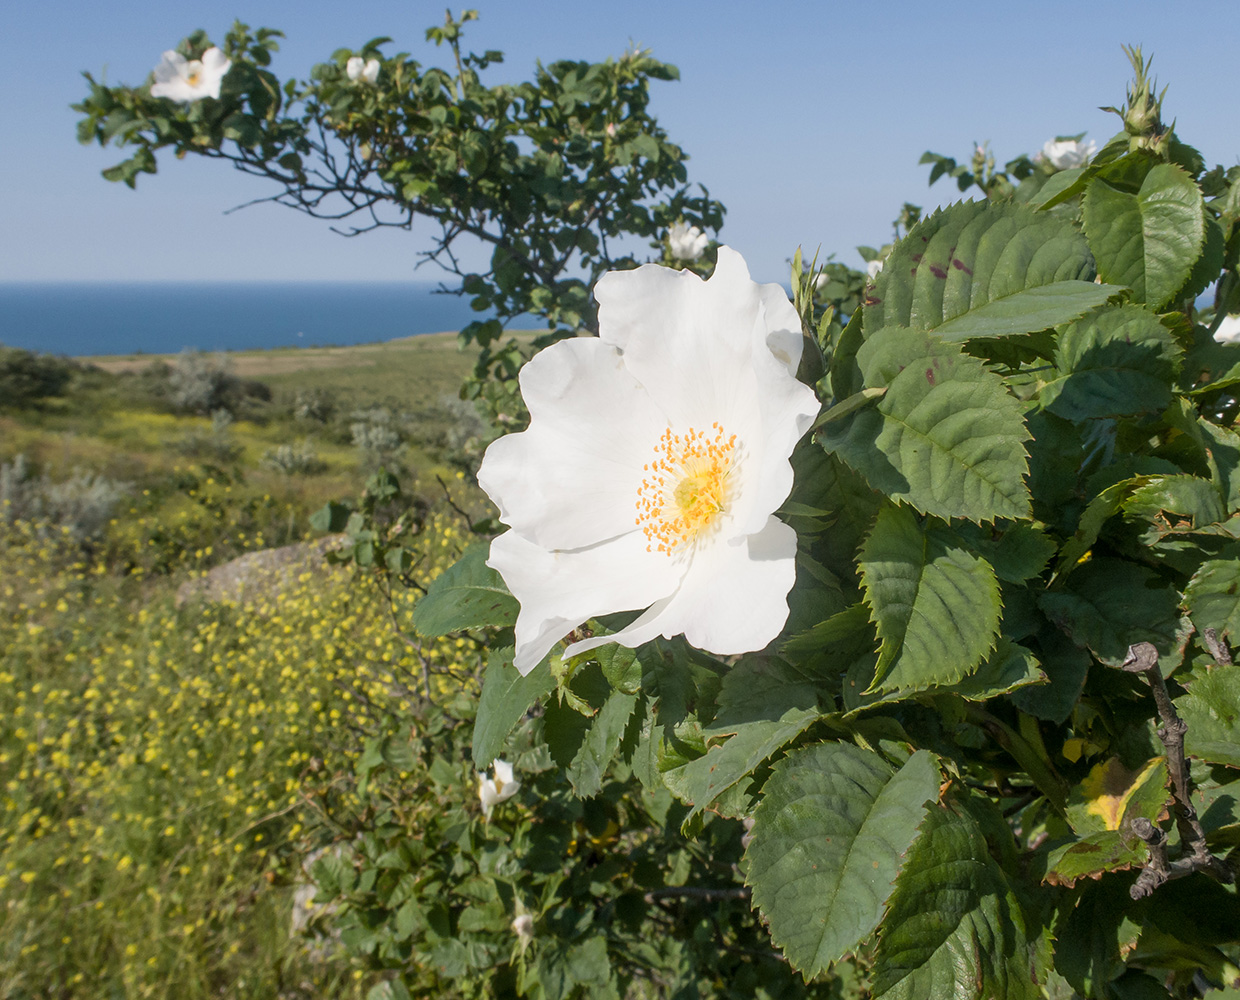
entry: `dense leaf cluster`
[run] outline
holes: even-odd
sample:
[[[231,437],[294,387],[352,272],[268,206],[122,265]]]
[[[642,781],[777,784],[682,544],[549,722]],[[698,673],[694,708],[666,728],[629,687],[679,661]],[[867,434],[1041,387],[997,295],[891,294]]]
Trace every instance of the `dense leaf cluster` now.
[[[1212,170],[1164,124],[1137,53],[1123,130],[1084,168],[1025,171],[920,221],[893,245],[843,329],[805,308],[807,345],[821,346],[823,416],[793,457],[798,482],[782,513],[801,538],[790,618],[782,638],[766,651],[721,663],[676,642],[648,644],[618,676],[626,651],[597,656],[611,693],[580,698],[583,679],[601,667],[551,658],[546,732],[565,710],[577,715],[572,745],[554,754],[576,786],[602,757],[626,761],[651,792],[666,788],[686,805],[684,833],[698,834],[707,815],[747,819],[753,835],[740,866],[774,942],[809,980],[851,959],[867,966],[874,997],[1187,997],[1240,980],[1240,910],[1227,857],[1238,837],[1240,677],[1229,653],[1240,628],[1240,434],[1234,429],[1240,350],[1211,336],[1236,303],[1240,168]],[[473,555],[437,583],[414,622],[427,633],[511,622],[512,604],[493,598],[491,615],[472,612],[463,585],[503,586]],[[483,765],[519,712],[544,691],[487,675],[474,750]],[[799,306],[812,296],[798,258],[792,279]],[[1214,304],[1202,310],[1197,297],[1214,285]]]

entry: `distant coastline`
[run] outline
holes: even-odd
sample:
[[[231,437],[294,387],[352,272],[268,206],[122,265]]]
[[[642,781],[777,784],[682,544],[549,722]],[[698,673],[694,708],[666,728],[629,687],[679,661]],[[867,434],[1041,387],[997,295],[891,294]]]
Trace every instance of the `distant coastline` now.
[[[73,356],[176,354],[187,347],[208,352],[300,347],[349,346],[459,329],[471,321],[489,315],[471,310],[468,298],[436,293],[436,282],[330,283],[265,282],[129,283],[82,282],[78,283],[0,283],[0,345]],[[539,324],[525,317],[516,325],[528,327]]]

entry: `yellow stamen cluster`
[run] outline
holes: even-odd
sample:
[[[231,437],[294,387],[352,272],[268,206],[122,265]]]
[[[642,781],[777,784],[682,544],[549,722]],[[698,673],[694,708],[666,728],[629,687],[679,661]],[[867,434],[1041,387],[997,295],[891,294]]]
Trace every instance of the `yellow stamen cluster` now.
[[[714,524],[719,513],[727,509],[730,476],[735,464],[737,443],[736,434],[728,435],[717,421],[707,433],[690,427],[683,436],[667,428],[654,448],[655,459],[642,467],[645,475],[638,491],[635,524],[641,527],[648,541],[647,550],[670,554],[684,543],[692,541]]]

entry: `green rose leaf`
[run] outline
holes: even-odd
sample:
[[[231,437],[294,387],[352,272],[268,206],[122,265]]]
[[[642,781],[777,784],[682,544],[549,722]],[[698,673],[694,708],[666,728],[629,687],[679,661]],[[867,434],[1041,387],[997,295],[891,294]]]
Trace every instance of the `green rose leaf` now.
[[[640,697],[620,691],[614,691],[590,721],[579,748],[565,771],[575,795],[587,799],[597,794],[602,788],[604,773],[618,752],[623,737],[639,701]]]
[[[1097,263],[1099,275],[1105,281],[1131,287],[1136,300],[1158,310],[1187,283],[1205,240],[1205,207],[1200,190],[1187,172],[1175,164],[1164,163],[1151,167],[1139,183],[1131,168],[1115,173],[1109,171],[1095,177],[1086,188],[1082,212],[1084,231]]]
[[[947,689],[971,701],[983,701],[1030,685],[1045,684],[1049,681],[1037,659],[1030,650],[1009,640],[1004,636],[1000,636],[995,649],[977,669]]]
[[[1085,238],[1064,218],[1035,212],[1031,207],[967,201],[941,210],[914,226],[895,247],[878,278],[871,305],[865,310],[864,324],[867,337],[884,326],[915,326],[936,331],[941,338],[955,341],[1012,336],[1050,328],[1079,317],[1123,289],[1093,282],[1094,264]]]
[[[962,547],[949,527],[930,518],[924,523],[907,507],[887,507],[881,513],[859,556],[862,582],[882,646],[871,690],[920,689],[958,682],[980,664],[994,646],[1001,614],[1000,588],[992,567],[983,559]]]
[[[872,994],[877,1000],[981,1000],[1000,997],[1010,1000],[1033,1000],[1043,995],[1034,977],[1034,943],[1027,935],[1021,909],[1002,871],[991,857],[983,834],[969,814],[938,808],[931,809],[892,892],[874,962]]]
[[[876,754],[848,744],[827,743],[797,751],[777,764],[754,814],[753,839],[746,852],[753,899],[769,925],[773,941],[783,950],[790,963],[809,980],[852,949],[878,926],[893,883],[925,812],[925,803],[937,798],[939,774],[933,755],[919,750],[897,771]]]
[[[1114,667],[1122,666],[1130,644],[1149,641],[1160,651],[1160,669],[1166,676],[1180,663],[1186,638],[1179,612],[1178,596],[1173,588],[1165,586],[1150,567],[1111,558],[1096,558],[1087,562],[1069,576],[1063,589],[1044,593],[1039,602],[1043,612],[1079,646],[1087,649],[1100,661]]]
[[[1218,634],[1234,643],[1240,636],[1240,560],[1234,558],[1205,561],[1189,582],[1184,595],[1190,617],[1198,629],[1214,628]]]
[[[1130,519],[1142,519],[1151,523],[1154,535],[1159,536],[1193,530],[1199,530],[1223,521],[1227,517],[1220,491],[1216,485],[1208,480],[1189,475],[1146,476],[1138,481],[1130,496],[1123,503],[1124,514]]]
[[[1008,392],[1002,380],[979,361],[921,331],[891,328],[872,335],[857,355],[868,388],[886,386],[887,392],[875,403],[821,428],[818,436],[823,447],[863,475],[870,485],[891,497],[946,520],[956,517],[982,522],[1003,518],[1023,519],[1029,515],[1030,500],[1024,477],[1028,465],[1023,443],[1029,439],[1020,402]]]
[[[664,781],[675,796],[693,805],[686,822],[752,774],[764,761],[820,717],[818,685],[814,676],[782,661],[747,659],[736,665],[725,675],[718,697],[719,710],[713,723],[701,731],[709,749],[705,755],[664,773]]]
[[[472,750],[473,759],[477,768],[484,769],[499,755],[508,734],[537,700],[549,694],[555,687],[555,679],[551,672],[542,665],[523,677],[513,664],[513,647],[492,649],[489,653],[473,731]]]
[[[513,625],[520,607],[497,572],[486,565],[490,545],[482,543],[470,547],[457,562],[433,581],[426,594],[417,601],[412,614],[413,626],[424,637],[434,637],[470,628]]]
[[[1207,670],[1199,674],[1189,686],[1188,693],[1175,701],[1177,711],[1187,725],[1185,740],[1186,752],[1197,759],[1240,768],[1240,679],[1236,676],[1239,672],[1233,665]]]
[[[1066,326],[1059,334],[1055,359],[1058,376],[1039,391],[1042,405],[1056,415],[1074,421],[1107,417],[1123,417],[1163,411],[1171,403],[1171,386],[1178,370],[1181,352],[1172,335],[1153,313],[1140,306],[1127,305],[1102,309]]]
[[[1052,851],[1047,860],[1047,871],[1043,880],[1050,884],[1072,887],[1081,878],[1098,878],[1102,873],[1141,867],[1148,861],[1148,848],[1138,837],[1118,831],[1108,830],[1097,832]]]

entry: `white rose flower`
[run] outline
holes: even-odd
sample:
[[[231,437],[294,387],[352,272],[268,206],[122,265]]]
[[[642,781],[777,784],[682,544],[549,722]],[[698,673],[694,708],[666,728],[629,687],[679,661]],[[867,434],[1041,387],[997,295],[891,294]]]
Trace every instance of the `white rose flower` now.
[[[478,773],[479,787],[478,792],[485,817],[489,820],[494,806],[512,797],[521,788],[521,783],[514,779],[512,764],[497,758],[492,765],[494,777],[489,779],[484,773]]]
[[[516,916],[511,923],[511,928],[520,940],[521,946],[524,947],[533,939],[534,920],[533,916],[527,913],[523,913]]]
[[[790,453],[820,409],[814,392],[795,378],[802,348],[799,318],[780,285],[754,283],[740,254],[721,246],[715,272],[707,282],[692,273],[653,265],[605,274],[597,283],[600,337],[564,340],[541,352],[520,371],[520,387],[531,414],[530,428],[491,443],[478,478],[511,530],[492,541],[488,564],[499,572],[521,605],[516,625],[515,665],[524,675],[540,662],[558,640],[590,618],[612,612],[647,609],[615,635],[577,641],[564,652],[569,657],[613,641],[633,648],[657,636],[685,635],[690,644],[723,656],[761,649],[777,636],[788,615],[787,595],[795,580],[796,532],[773,515],[793,487]]]
[[[691,261],[699,258],[709,243],[709,237],[696,226],[690,226],[682,222],[677,222],[671,226],[668,235],[669,248],[672,256],[678,259]]]
[[[1096,151],[1096,145],[1094,141],[1083,142],[1072,139],[1064,140],[1049,140],[1043,145],[1042,156],[1057,170],[1064,170],[1083,166],[1088,163]]]
[[[867,277],[871,280],[875,279],[882,270],[885,262],[881,259],[875,259],[868,262],[866,266]]]
[[[346,64],[346,73],[349,80],[354,81],[360,80],[366,83],[373,84],[377,81],[380,65],[379,61],[374,58],[367,60],[360,56],[354,56],[349,58]]]
[[[1222,344],[1235,344],[1240,343],[1240,315],[1229,315],[1224,317],[1213,335],[1215,341]]]
[[[187,61],[184,56],[174,50],[164,51],[160,64],[154,70],[155,83],[150,88],[151,97],[165,97],[182,102],[190,102],[206,97],[218,98],[222,80],[231,66],[231,60],[227,59],[219,48],[213,46],[205,51],[200,59]]]

